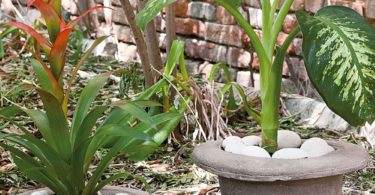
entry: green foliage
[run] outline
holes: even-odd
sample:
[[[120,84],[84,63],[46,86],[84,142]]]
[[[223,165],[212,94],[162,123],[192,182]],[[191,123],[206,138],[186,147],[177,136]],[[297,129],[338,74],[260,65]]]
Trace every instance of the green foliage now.
[[[5,108],[0,111],[0,118],[9,121],[23,131],[24,135],[0,134],[1,138],[8,141],[0,145],[11,152],[16,165],[30,178],[42,183],[49,187],[58,194],[94,194],[105,185],[112,181],[121,177],[122,175],[116,175],[102,181],[100,177],[104,172],[113,158],[123,151],[132,151],[127,154],[135,159],[145,158],[152,152],[165,140],[165,136],[159,139],[160,133],[166,131],[167,137],[177,124],[173,123],[171,127],[171,121],[179,121],[182,116],[176,110],[151,116],[143,109],[149,107],[161,106],[151,101],[119,102],[114,110],[122,111],[126,115],[109,115],[105,123],[97,126],[97,121],[108,108],[101,106],[88,109],[98,91],[107,79],[110,74],[101,74],[92,79],[84,89],[77,104],[72,122],[70,126],[55,97],[51,94],[41,89],[35,89],[42,98],[45,112],[37,110],[22,109],[34,122],[40,131],[44,139],[40,140],[10,118],[11,113],[16,113],[13,108]],[[98,165],[91,177],[87,178],[89,167],[96,152],[105,146],[106,139],[116,138],[114,144]],[[111,121],[110,117],[128,117],[132,118],[134,126],[125,121]],[[20,151],[19,147],[27,149]]]
[[[142,93],[135,101],[121,101],[109,106],[92,106],[95,98],[111,74],[107,73],[101,74],[91,79],[81,93],[78,102],[75,106],[72,120],[68,116],[69,94],[74,81],[80,68],[91,54],[95,47],[107,37],[99,37],[80,59],[72,71],[66,88],[64,84],[64,78],[68,75],[64,71],[68,41],[74,25],[85,15],[94,9],[102,8],[102,5],[92,8],[71,22],[67,23],[61,18],[61,1],[55,0],[50,1],[36,0],[28,0],[28,5],[33,6],[40,10],[46,22],[46,26],[49,35],[48,39],[31,27],[25,24],[17,22],[11,22],[7,25],[24,30],[40,44],[31,51],[35,59],[30,60],[40,87],[29,85],[27,87],[36,91],[40,97],[43,104],[43,110],[12,107],[5,108],[0,110],[0,118],[16,126],[22,131],[24,135],[0,133],[0,146],[11,152],[14,162],[21,171],[30,178],[45,185],[59,195],[88,195],[95,194],[105,185],[126,175],[121,173],[102,180],[102,176],[113,159],[122,152],[126,154],[130,159],[141,160],[145,158],[162,144],[179,122],[185,109],[184,106],[160,109],[162,105],[148,100],[159,92],[167,89],[166,80],[162,80]],[[13,120],[13,116],[22,111],[30,117],[41,134],[43,138],[39,139],[32,134],[24,127]],[[97,152],[109,144],[111,145],[90,176],[92,163]],[[170,59],[179,58],[183,48],[183,42],[177,42],[174,54],[169,57]],[[107,111],[111,111],[108,117],[100,124],[101,119]],[[39,53],[40,47],[44,50],[44,54]],[[169,66],[175,66],[176,62],[172,61]]]
[[[136,17],[136,21],[139,27],[144,31],[148,23],[154,19],[160,12],[162,9],[175,2],[177,0],[148,0],[144,8],[138,13]]]
[[[318,90],[331,108],[349,122],[354,125],[359,125],[367,121],[372,122],[375,118],[374,110],[375,106],[374,85],[374,54],[374,29],[358,14],[348,8],[336,6],[321,9],[314,18],[305,13],[298,12],[297,16],[304,35],[303,52],[305,59],[307,71]],[[293,39],[301,31],[298,27],[292,31],[280,48],[276,46],[276,41],[286,16],[294,0],[277,1],[271,2],[262,0],[262,37],[258,37],[253,28],[237,9],[238,1],[224,0],[215,0],[218,4],[222,5],[236,20],[250,38],[253,46],[259,58],[260,66],[260,79],[262,108],[260,118],[260,124],[262,128],[262,146],[271,153],[277,150],[277,132],[279,128],[278,113],[283,63],[287,49]],[[277,7],[281,9],[276,15]]]
[[[303,43],[303,53],[306,66],[310,79],[329,107],[353,126],[362,125],[366,122],[371,122],[375,120],[375,30],[371,25],[367,23],[363,17],[353,10],[348,8],[337,6],[329,6],[318,11],[315,16],[311,16],[303,12],[298,12],[297,17],[304,36]]]

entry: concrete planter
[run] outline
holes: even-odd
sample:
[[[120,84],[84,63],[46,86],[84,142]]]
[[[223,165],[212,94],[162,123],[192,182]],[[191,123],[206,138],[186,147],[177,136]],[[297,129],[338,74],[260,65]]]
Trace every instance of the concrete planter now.
[[[286,195],[338,195],[342,193],[342,180],[343,174],[361,169],[365,167],[370,159],[368,152],[356,145],[340,141],[328,141],[328,144],[335,148],[335,151],[321,157],[293,160],[273,159],[250,157],[226,152],[221,149],[221,141],[203,143],[196,147],[193,153],[193,162],[198,166],[206,170],[219,176],[220,187],[222,195],[244,195],[248,194],[261,195],[275,195],[279,194]]]
[[[148,192],[133,189],[120,187],[111,186],[107,186],[101,190],[100,193],[102,195],[114,195],[119,193],[123,193],[129,195],[147,195],[150,193],[146,193]],[[46,188],[42,188],[44,189],[39,189],[25,192],[18,195],[30,195],[31,193],[43,190],[48,190],[46,191],[53,192]]]

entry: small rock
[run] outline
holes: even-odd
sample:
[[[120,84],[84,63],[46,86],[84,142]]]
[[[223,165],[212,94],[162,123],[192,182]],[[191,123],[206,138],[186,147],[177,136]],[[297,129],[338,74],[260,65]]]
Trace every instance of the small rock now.
[[[279,130],[278,133],[278,147],[279,149],[286,148],[299,148],[299,146],[301,146],[302,141],[300,137],[297,133],[291,131],[285,130]]]
[[[258,136],[247,136],[242,138],[242,143],[247,146],[259,146],[261,141],[261,138]]]
[[[243,143],[239,142],[231,142],[233,143],[228,143],[225,148],[226,153],[227,152],[230,152],[236,154],[240,154],[241,150],[246,147]]]
[[[303,143],[301,147],[301,150],[303,150],[307,153],[309,157],[317,157],[322,156],[331,152],[334,151],[334,148],[328,145],[326,141],[320,138],[310,138]]]
[[[258,146],[245,146],[247,147],[241,149],[240,154],[248,156],[258,157],[267,158],[271,158],[270,154],[264,149]]]
[[[40,191],[34,192],[29,195],[51,195],[54,193],[49,192],[51,191],[46,190],[42,190]]]
[[[222,146],[225,150],[226,146],[230,143],[242,143],[242,139],[240,137],[236,136],[230,136],[226,138],[225,138],[222,143]]]
[[[127,193],[117,193],[114,195],[130,195]]]
[[[298,159],[307,158],[308,156],[308,155],[305,151],[298,148],[286,148],[279,150],[275,152],[272,156],[272,158],[279,159]]]

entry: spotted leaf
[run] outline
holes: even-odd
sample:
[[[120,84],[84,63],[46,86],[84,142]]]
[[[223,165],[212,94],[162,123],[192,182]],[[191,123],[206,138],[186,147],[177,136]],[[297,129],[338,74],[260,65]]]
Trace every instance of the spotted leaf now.
[[[363,17],[351,9],[339,6],[331,6],[320,9],[315,16],[311,16],[304,12],[297,12],[297,16],[303,35],[303,55],[307,71],[312,82],[329,107],[353,126],[362,125],[367,121],[374,121],[375,115],[375,30],[371,25],[367,23]]]

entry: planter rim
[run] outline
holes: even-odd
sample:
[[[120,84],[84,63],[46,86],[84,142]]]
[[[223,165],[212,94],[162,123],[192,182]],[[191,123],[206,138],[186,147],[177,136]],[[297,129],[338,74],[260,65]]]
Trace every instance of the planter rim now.
[[[264,182],[297,180],[318,178],[343,174],[364,168],[370,160],[370,158],[366,150],[356,145],[341,141],[327,141],[328,144],[335,148],[335,151],[323,156],[319,157],[303,159],[295,159],[291,160],[253,157],[226,152],[221,149],[221,145],[222,141],[210,141],[199,145],[194,149],[192,158],[194,163],[198,166],[214,174],[227,178],[231,178],[246,181],[260,181]]]

